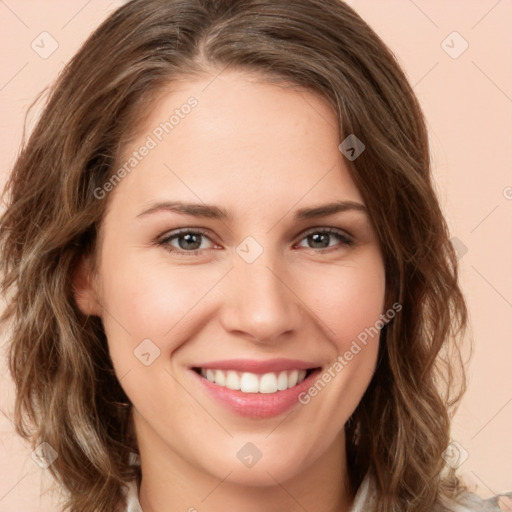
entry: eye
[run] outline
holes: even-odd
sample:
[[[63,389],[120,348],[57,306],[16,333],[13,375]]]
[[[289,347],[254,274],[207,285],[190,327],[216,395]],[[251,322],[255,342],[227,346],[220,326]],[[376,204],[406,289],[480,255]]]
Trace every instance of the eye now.
[[[189,255],[198,255],[201,250],[211,249],[213,247],[206,247],[202,246],[202,242],[206,239],[211,241],[205,232],[201,230],[182,229],[171,233],[167,236],[159,241],[158,240],[158,245],[164,247],[171,252]]]
[[[334,228],[314,228],[305,234],[301,240],[303,240],[310,244],[309,248],[316,249],[326,249],[334,246],[337,244],[331,244],[332,241],[337,239],[341,244],[343,246],[350,246],[354,244],[353,240],[349,235],[342,231]]]
[[[176,254],[191,255],[198,255],[204,250],[212,249],[214,244],[205,231],[198,229],[182,229],[170,233],[156,243],[169,251]],[[338,245],[345,246],[350,246],[354,244],[353,239],[343,231],[335,228],[313,228],[304,234],[299,246],[304,247],[301,242],[304,241],[308,244],[310,249],[328,249],[337,246],[331,242],[338,240]],[[211,245],[206,247],[202,244],[206,240],[210,241]]]

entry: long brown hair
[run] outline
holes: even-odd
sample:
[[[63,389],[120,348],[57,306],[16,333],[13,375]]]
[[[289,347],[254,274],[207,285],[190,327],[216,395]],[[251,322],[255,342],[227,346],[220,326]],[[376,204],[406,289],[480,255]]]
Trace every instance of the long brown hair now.
[[[37,445],[46,441],[59,455],[49,469],[68,492],[70,511],[113,511],[122,503],[122,483],[139,475],[139,468],[130,464],[129,453],[137,450],[130,427],[131,406],[114,373],[100,318],[81,314],[73,299],[72,274],[81,258],[96,251],[97,236],[109,199],[98,200],[94,192],[116,173],[120,153],[159,93],[175,79],[233,68],[257,73],[273,82],[290,83],[316,92],[328,100],[339,117],[340,142],[353,133],[365,144],[365,151],[350,164],[350,172],[365,201],[378,235],[385,261],[387,307],[397,301],[403,309],[382,331],[378,367],[365,395],[345,427],[350,478],[355,489],[368,471],[374,478],[378,495],[376,510],[422,512],[462,487],[453,473],[444,473],[442,455],[449,442],[450,417],[466,386],[459,345],[466,328],[467,312],[457,279],[457,260],[432,182],[427,133],[420,106],[394,56],[376,34],[352,9],[339,0],[133,0],[117,10],[91,35],[54,84],[39,122],[22,148],[5,189],[7,208],[1,217],[2,291],[9,294],[9,303],[1,319],[12,321],[9,349],[10,370],[16,385],[15,422],[19,433]]]

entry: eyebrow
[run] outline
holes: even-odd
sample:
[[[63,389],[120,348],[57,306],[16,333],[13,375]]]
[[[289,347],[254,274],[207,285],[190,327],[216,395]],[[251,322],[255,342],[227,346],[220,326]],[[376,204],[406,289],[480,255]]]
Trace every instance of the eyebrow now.
[[[216,219],[221,220],[230,220],[232,216],[228,210],[214,205],[210,205],[202,203],[186,203],[179,201],[163,201],[154,204],[137,215],[137,217],[141,217],[160,212],[165,211],[187,215],[195,217]],[[351,211],[360,211],[364,213],[368,213],[366,206],[358,202],[345,200],[317,206],[298,209],[294,215],[294,220],[304,220],[332,215],[340,212]]]

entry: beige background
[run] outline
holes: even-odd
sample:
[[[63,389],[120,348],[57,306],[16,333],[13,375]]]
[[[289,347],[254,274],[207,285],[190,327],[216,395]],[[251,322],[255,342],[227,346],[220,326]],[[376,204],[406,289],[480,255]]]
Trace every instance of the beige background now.
[[[461,475],[484,497],[512,489],[512,322],[512,167],[510,155],[512,142],[512,0],[351,0],[351,4],[379,34],[399,58],[423,106],[430,128],[434,168],[441,200],[461,257],[462,280],[471,315],[475,348],[469,371],[470,379],[469,389],[454,421],[452,437],[467,458],[460,468]],[[44,87],[50,83],[88,35],[121,1],[91,0],[0,0],[0,179],[2,183],[14,160],[20,143],[25,113],[29,104]],[[50,482],[47,472],[32,461],[29,448],[14,434],[9,417],[12,410],[12,388],[3,361],[0,365],[2,378],[0,400],[0,512],[56,511],[55,498],[43,492]],[[52,49],[50,37],[40,33],[47,31],[59,46],[50,56],[37,54],[31,44],[41,53]]]

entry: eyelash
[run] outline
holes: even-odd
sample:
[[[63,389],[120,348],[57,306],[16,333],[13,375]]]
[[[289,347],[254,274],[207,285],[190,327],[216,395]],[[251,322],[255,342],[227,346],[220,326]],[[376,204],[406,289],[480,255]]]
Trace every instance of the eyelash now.
[[[203,249],[197,249],[189,251],[178,249],[170,245],[171,240],[178,238],[182,235],[188,234],[201,235],[209,239],[210,239],[207,232],[201,229],[197,228],[192,229],[188,228],[174,231],[163,239],[157,241],[157,245],[164,247],[170,252],[172,253],[190,256],[198,256]],[[354,240],[344,232],[338,229],[332,228],[312,228],[301,235],[300,242],[311,235],[320,233],[334,235],[338,237],[342,246],[354,246]],[[331,252],[334,247],[328,247],[323,249],[319,249],[318,252]],[[313,247],[309,249],[315,250]]]

